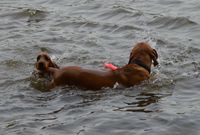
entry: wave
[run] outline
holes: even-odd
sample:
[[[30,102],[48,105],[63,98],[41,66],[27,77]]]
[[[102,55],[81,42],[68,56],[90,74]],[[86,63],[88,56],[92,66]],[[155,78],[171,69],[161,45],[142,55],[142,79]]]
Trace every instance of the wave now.
[[[158,26],[162,28],[166,28],[166,27],[170,29],[176,29],[185,27],[189,27],[194,26],[199,24],[185,17],[174,17],[166,16],[168,17],[164,16],[159,16],[161,17],[156,17],[155,19],[148,23],[151,25],[153,25]]]
[[[43,19],[47,16],[47,12],[42,10],[37,9],[33,9],[27,8],[29,9],[24,9],[21,11],[14,12],[1,14],[0,13],[0,17],[10,17],[10,18],[15,20],[18,19],[24,18],[28,18],[27,21],[28,22],[39,22],[43,20],[45,20]]]

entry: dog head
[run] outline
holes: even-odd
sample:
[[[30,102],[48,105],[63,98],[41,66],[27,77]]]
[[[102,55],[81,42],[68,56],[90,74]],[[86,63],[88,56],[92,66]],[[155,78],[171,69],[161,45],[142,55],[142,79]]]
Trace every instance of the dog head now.
[[[51,59],[47,53],[48,52],[40,52],[38,56],[37,55],[37,60],[35,66],[38,71],[43,72],[43,73],[47,71],[48,67],[60,68],[57,66],[58,65],[54,63]]]
[[[117,69],[115,73],[118,75],[118,82],[123,85],[128,87],[131,86],[139,84],[143,81],[148,79],[150,77],[151,67],[152,63],[154,66],[158,65],[158,60],[157,62],[158,55],[156,50],[152,48],[151,47],[148,43],[142,42],[135,45],[130,54],[130,56],[128,64],[121,68]],[[133,65],[135,64],[139,66],[137,66]]]
[[[158,60],[157,62],[158,56],[158,54],[156,50],[152,48],[151,47],[148,43],[144,42],[140,42],[142,43],[137,43],[132,50],[130,54],[129,60],[128,64],[133,64],[135,61],[139,61],[145,65],[150,68],[152,64],[152,61],[154,66],[158,65]]]

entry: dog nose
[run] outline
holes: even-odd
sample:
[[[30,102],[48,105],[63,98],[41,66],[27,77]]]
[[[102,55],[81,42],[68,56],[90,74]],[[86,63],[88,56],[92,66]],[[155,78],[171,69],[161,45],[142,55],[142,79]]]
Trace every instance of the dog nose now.
[[[45,64],[41,62],[37,64],[39,65],[38,66],[39,70],[44,70],[45,68]]]

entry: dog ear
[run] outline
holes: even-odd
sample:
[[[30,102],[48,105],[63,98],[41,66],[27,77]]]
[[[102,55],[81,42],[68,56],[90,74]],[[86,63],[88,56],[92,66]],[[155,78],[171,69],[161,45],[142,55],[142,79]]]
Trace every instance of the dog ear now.
[[[131,51],[129,58],[128,64],[131,64],[132,58],[132,53]]]
[[[53,77],[55,77],[56,73],[59,69],[53,67],[49,67],[48,66],[47,71],[50,72]]]
[[[158,54],[156,50],[154,49],[153,48],[153,53],[156,57],[157,60],[158,58]]]
[[[151,55],[151,56],[153,60],[153,65],[156,66],[159,64],[157,60],[158,58],[158,54],[156,50],[154,49],[153,48]]]
[[[51,61],[49,67],[51,67],[59,69],[59,66],[55,63]]]

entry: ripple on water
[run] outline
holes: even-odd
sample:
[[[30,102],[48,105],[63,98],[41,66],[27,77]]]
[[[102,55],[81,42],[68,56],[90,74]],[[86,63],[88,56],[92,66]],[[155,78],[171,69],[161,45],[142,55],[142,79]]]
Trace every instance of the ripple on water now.
[[[144,135],[148,134],[152,135],[185,134],[197,135],[200,121],[199,117],[200,103],[199,99],[200,95],[199,88],[200,65],[199,56],[200,52],[199,41],[199,16],[198,0],[187,1],[185,0],[167,0],[163,1],[153,0],[149,1],[143,0],[75,0],[71,1],[61,0],[36,0],[32,1],[22,0],[18,1],[14,0],[1,0],[0,27],[1,32],[0,41],[0,120],[1,134],[23,134],[27,135],[38,134],[56,134],[63,135],[67,134],[108,135],[120,135],[133,134]],[[148,40],[155,41],[149,43],[158,50],[160,67],[152,68],[152,76],[149,80],[140,85],[128,88],[119,87],[111,89],[107,88],[100,91],[84,91],[74,87],[59,87],[50,92],[43,92],[40,85],[34,86],[29,85],[30,81],[30,72],[32,72],[37,53],[41,50],[45,50],[59,58],[55,60],[60,65],[80,65],[85,67],[102,68],[102,63],[109,61],[120,66],[127,63],[132,43],[140,41]],[[18,8],[19,5],[24,8]]]
[[[24,9],[23,11],[19,11],[14,13],[8,13],[0,14],[0,17],[5,17],[5,18],[9,17],[13,19],[13,20],[17,20],[23,18],[27,18],[27,22],[39,22],[43,20],[44,20],[47,15],[47,13],[48,12],[37,9]]]
[[[188,18],[184,17],[179,17],[163,16],[157,16],[159,17],[155,17],[151,22],[149,22],[150,25],[154,25],[154,26],[162,28],[177,29],[185,28],[195,26],[199,24],[193,21]]]
[[[118,23],[123,20],[127,20],[131,18],[132,17],[136,18],[141,16],[142,14],[143,16],[142,12],[141,12],[138,10],[133,9],[129,7],[125,7],[120,5],[116,5],[112,6],[112,8],[104,11],[100,14],[98,15],[100,16],[97,16],[103,20],[111,21],[112,20],[118,20],[118,22],[116,23]]]

